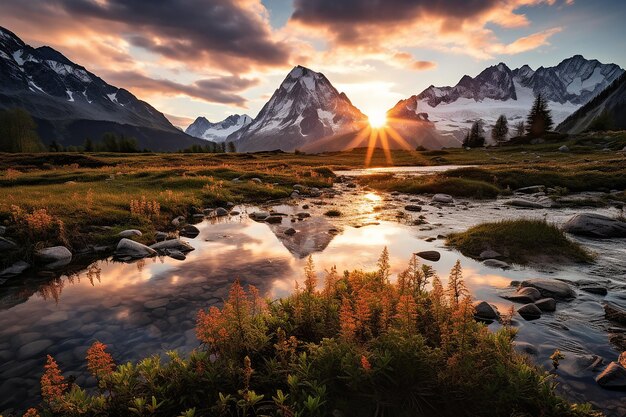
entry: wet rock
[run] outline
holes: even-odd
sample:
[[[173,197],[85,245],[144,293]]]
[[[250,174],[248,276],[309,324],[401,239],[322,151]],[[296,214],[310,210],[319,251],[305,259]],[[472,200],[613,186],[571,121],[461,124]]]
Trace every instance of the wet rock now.
[[[495,259],[485,259],[487,260],[483,261],[483,265],[493,268],[509,269],[510,265],[506,262]]]
[[[42,249],[35,252],[35,257],[37,261],[43,264],[47,267],[53,268],[57,267],[61,267],[66,265],[70,263],[72,259],[72,253],[66,247],[62,246],[56,246]]]
[[[0,238],[0,252],[8,251],[12,250],[17,249],[18,245],[12,241],[8,239],[1,237]]]
[[[532,320],[537,319],[541,317],[541,310],[534,304],[526,304],[518,309],[518,313],[526,320]]]
[[[225,208],[219,207],[214,211],[215,216],[219,217],[223,217],[228,215],[229,214],[227,210]]]
[[[534,304],[541,310],[545,312],[554,312],[556,309],[556,302],[557,301],[552,298],[544,298],[537,300]]]
[[[450,195],[444,194],[436,194],[432,197],[431,201],[435,203],[452,204],[454,203],[454,199]]]
[[[605,287],[595,286],[584,286],[580,288],[583,291],[590,293],[604,296],[607,295],[608,291]]]
[[[186,260],[186,258],[185,254],[178,250],[166,250],[166,255],[176,260],[180,260],[181,261]]]
[[[307,218],[311,217],[311,214],[306,212],[300,212],[295,215],[300,219]]]
[[[309,205],[308,204],[304,204],[302,207],[302,209],[306,210],[309,209]]]
[[[142,236],[142,232],[136,229],[127,229],[129,230],[125,230],[119,233],[118,236],[124,238],[140,237]]]
[[[189,252],[195,249],[188,243],[184,241],[177,239],[168,240],[156,243],[150,246],[153,250],[163,253],[166,253],[166,250],[173,251],[171,250],[176,250],[184,253]]]
[[[524,199],[514,199],[507,201],[505,204],[516,207],[527,208],[536,208],[538,209],[545,208],[545,206],[537,202]]]
[[[42,340],[38,340],[24,345],[18,350],[18,354],[17,356],[20,361],[31,358],[36,357],[42,356],[46,349],[53,345],[52,341],[48,339],[44,339]]]
[[[405,210],[413,212],[420,212],[422,209],[422,207],[418,205],[411,204],[404,206]]]
[[[441,256],[439,252],[435,251],[421,251],[421,252],[414,253],[419,257],[429,261],[436,262],[440,260]]]
[[[294,190],[290,195],[291,198],[299,198],[300,196],[300,194],[298,190]]]
[[[530,355],[536,355],[538,352],[537,348],[533,345],[531,343],[519,341],[515,341],[511,343],[513,347],[516,351]]]
[[[522,280],[521,287],[534,287],[545,297],[550,297],[558,299],[570,299],[575,298],[576,295],[573,289],[567,284],[561,281],[548,279],[537,278],[523,281]]]
[[[162,241],[167,239],[168,238],[168,234],[167,233],[158,231],[158,232],[155,233],[155,240],[158,241]]]
[[[484,260],[487,259],[494,259],[502,256],[501,254],[495,251],[491,250],[485,250],[480,253],[479,258]]]
[[[4,226],[0,226],[0,236],[3,236],[6,232],[6,227]]]
[[[479,319],[493,320],[497,319],[499,315],[497,309],[485,301],[479,301],[474,304],[475,313],[474,316]]]
[[[622,324],[626,324],[626,309],[611,303],[607,303],[604,305],[605,315],[606,319],[612,321],[617,322]]]
[[[289,228],[283,232],[285,233],[283,234],[290,236],[294,235],[295,233],[296,235],[296,230],[293,228]]]
[[[277,224],[282,222],[282,217],[278,215],[272,215],[265,218],[265,222],[272,224]]]
[[[626,368],[617,362],[612,362],[596,377],[596,381],[602,388],[621,390],[626,390]]]
[[[566,222],[563,228],[564,231],[571,234],[599,238],[622,238],[626,237],[626,222],[624,221],[593,213],[582,213],[574,216]]]
[[[200,232],[200,231],[196,226],[192,225],[186,225],[180,230],[179,235],[185,237],[190,238],[194,238],[198,236]]]
[[[504,295],[503,298],[507,299],[514,302],[522,303],[526,304],[533,303],[541,298],[541,293],[536,288],[530,287],[524,287],[518,289],[515,293]]]
[[[252,219],[258,221],[262,221],[271,215],[267,212],[254,212],[249,215],[249,217]]]
[[[355,188],[358,186],[354,183],[349,183],[345,186],[348,188]]]
[[[26,262],[22,261],[18,261],[9,267],[1,271],[0,272],[0,280],[11,278],[17,276],[21,274],[29,268],[30,268],[30,264]]]
[[[120,258],[128,257],[132,259],[138,259],[152,256],[156,255],[156,251],[149,247],[138,242],[133,241],[129,239],[123,238],[118,244],[115,251],[115,257]]]
[[[174,218],[171,223],[173,226],[178,227],[184,223],[185,223],[186,220],[184,216],[179,216],[175,218]]]
[[[544,185],[536,185],[534,186],[523,187],[515,190],[513,190],[517,193],[529,194],[533,194],[537,193],[544,192],[546,188]]]

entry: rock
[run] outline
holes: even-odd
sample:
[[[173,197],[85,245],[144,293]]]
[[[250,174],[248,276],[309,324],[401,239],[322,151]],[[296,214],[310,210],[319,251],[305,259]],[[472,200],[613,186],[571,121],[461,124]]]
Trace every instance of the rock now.
[[[188,243],[184,241],[177,239],[172,239],[156,243],[150,246],[150,248],[158,252],[167,254],[166,250],[167,251],[179,251],[184,253],[189,252],[195,249]]]
[[[258,221],[263,221],[268,217],[271,215],[267,212],[254,212],[249,215],[249,217],[252,219]]]
[[[605,296],[607,295],[608,291],[605,287],[595,286],[584,286],[580,288],[583,291],[594,294]]]
[[[300,196],[300,194],[298,190],[294,190],[290,195],[291,198],[299,198]]]
[[[309,205],[308,204],[304,204],[302,207],[302,209],[306,210],[309,209]]]
[[[622,238],[626,237],[626,222],[624,221],[593,213],[582,213],[574,216],[566,222],[562,230],[570,234],[599,238]]]
[[[52,341],[48,339],[44,339],[42,340],[38,340],[24,345],[19,349],[17,357],[20,361],[34,357],[41,356],[47,349],[53,345]]]
[[[184,216],[179,216],[175,218],[174,218],[171,223],[173,226],[178,227],[182,224],[185,223],[186,220]]]
[[[177,250],[166,250],[165,252],[167,256],[177,260],[181,260],[181,261],[186,259],[186,257],[181,251]]]
[[[272,215],[265,218],[265,222],[272,224],[278,224],[282,222],[282,216],[276,215]]]
[[[41,249],[35,252],[35,257],[37,261],[43,264],[47,267],[51,267],[51,268],[64,266],[70,263],[72,259],[72,253],[66,247],[62,246],[57,246]]]
[[[418,205],[411,204],[404,206],[405,210],[413,212],[420,212],[422,209],[422,207]]]
[[[487,260],[483,261],[483,265],[493,268],[509,269],[510,265],[505,262],[495,259],[485,259]]]
[[[115,251],[115,256],[118,258],[128,257],[132,258],[137,259],[148,257],[156,255],[157,252],[153,249],[147,246],[129,239],[123,238],[118,244]]]
[[[345,186],[348,188],[355,188],[358,186],[354,183],[349,183]]]
[[[229,214],[227,210],[225,208],[219,207],[214,211],[215,216],[219,217],[223,217],[228,215]]]
[[[556,300],[552,298],[543,298],[538,300],[534,303],[541,311],[548,312],[554,312],[556,309]]]
[[[621,390],[626,390],[626,368],[617,362],[612,362],[596,377],[596,381],[602,388]]]
[[[17,249],[18,245],[12,241],[8,239],[1,237],[0,238],[0,252],[13,250]]]
[[[311,214],[306,212],[300,212],[295,215],[300,219],[307,218],[311,217]]]
[[[299,184],[294,184],[292,189],[301,190],[305,188],[303,185]]]
[[[505,204],[516,207],[529,208],[545,208],[545,206],[537,202],[532,201],[524,199],[514,199],[507,201]]]
[[[561,281],[548,279],[537,278],[523,281],[522,280],[521,287],[534,287],[545,297],[550,297],[558,299],[570,299],[575,298],[576,294],[572,288],[567,284]]]
[[[499,314],[495,308],[485,301],[479,301],[474,304],[475,313],[474,316],[479,319],[494,320],[498,318]]]
[[[159,231],[155,233],[155,240],[158,241],[162,241],[167,239],[168,238],[168,234],[164,232]]]
[[[441,256],[439,252],[435,251],[421,251],[421,252],[414,253],[419,257],[429,261],[436,262],[440,260]]]
[[[557,149],[559,150],[557,151],[562,152],[569,152],[569,148],[565,145],[563,145]]]
[[[454,203],[454,199],[450,195],[444,194],[436,194],[432,197],[431,201],[437,203],[450,204]]]
[[[259,178],[255,178],[257,177],[253,178],[252,177],[251,181],[256,183],[258,184],[262,184],[262,180]]]
[[[501,254],[495,251],[491,250],[485,250],[480,253],[479,258],[484,260],[487,259],[494,259],[502,256]]]
[[[534,304],[526,304],[518,309],[518,312],[524,319],[529,320],[533,320],[538,318],[541,317],[541,310]]]
[[[512,294],[504,295],[503,298],[516,302],[526,304],[533,303],[541,298],[541,293],[536,288],[530,287],[525,287],[523,288],[519,288],[516,292]]]
[[[536,186],[531,186],[520,188],[515,190],[516,193],[531,194],[533,194],[541,192],[545,192],[546,187],[543,185],[534,185]]]
[[[0,236],[4,235],[6,232],[6,227],[4,226],[0,226]]]
[[[283,234],[290,236],[294,235],[295,233],[296,235],[296,230],[293,228],[289,228],[283,232],[285,233]]]
[[[612,321],[617,322],[622,324],[626,324],[626,309],[611,303],[607,303],[604,305],[605,315],[606,319]]]
[[[118,236],[124,238],[140,237],[142,236],[142,232],[136,229],[127,229],[129,230],[125,230],[119,233]]]
[[[530,355],[536,355],[538,352],[537,348],[533,345],[531,343],[519,341],[513,341],[512,344],[513,347],[516,351]]]
[[[200,233],[200,231],[196,226],[192,225],[186,225],[181,229],[179,233],[180,235],[181,236],[189,238],[193,238],[197,237]]]
[[[23,261],[18,261],[9,267],[1,271],[0,272],[0,279],[4,279],[11,278],[17,276],[21,274],[31,266],[28,263]]]

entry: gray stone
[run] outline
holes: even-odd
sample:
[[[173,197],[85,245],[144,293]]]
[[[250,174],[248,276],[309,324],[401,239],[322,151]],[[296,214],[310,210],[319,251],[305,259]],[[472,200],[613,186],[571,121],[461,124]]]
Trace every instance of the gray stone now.
[[[300,212],[296,214],[297,217],[301,219],[311,217],[311,214],[306,212]]]
[[[450,204],[454,203],[454,199],[450,195],[444,194],[436,194],[432,197],[431,201],[437,203]]]
[[[258,221],[262,221],[271,215],[267,212],[254,212],[249,215],[249,217],[252,219]]]
[[[605,315],[606,319],[612,321],[624,324],[626,324],[626,309],[611,303],[607,303],[604,305]]]
[[[418,205],[411,204],[404,206],[405,210],[413,212],[420,212],[422,209],[422,207]]]
[[[624,221],[593,213],[577,214],[567,221],[563,227],[564,231],[571,234],[599,238],[622,238],[626,237],[626,222]]]
[[[487,260],[483,261],[483,265],[493,268],[509,269],[510,265],[506,262],[495,259],[485,259]]]
[[[184,253],[189,252],[195,249],[188,243],[184,241],[177,239],[168,240],[156,243],[150,246],[150,248],[158,252],[164,253],[168,250],[176,250]]]
[[[595,286],[584,286],[580,288],[583,291],[594,294],[605,296],[607,295],[608,291],[605,287]]]
[[[158,299],[150,300],[143,303],[145,308],[150,310],[155,309],[162,307],[164,307],[168,305],[169,301],[167,298],[162,298]]]
[[[534,185],[536,186],[531,186],[520,188],[515,190],[516,193],[531,194],[539,193],[540,192],[544,192],[546,188],[544,185]]]
[[[115,256],[119,258],[128,257],[137,259],[142,258],[148,257],[156,255],[156,251],[149,247],[138,242],[133,241],[129,239],[123,238],[118,244],[115,251]]]
[[[178,250],[166,250],[166,254],[170,257],[177,260],[186,260],[186,258],[185,254]]]
[[[174,218],[171,223],[173,226],[178,227],[186,222],[186,220],[184,216],[179,216],[175,218]]]
[[[257,177],[253,178],[252,177],[251,181],[256,183],[258,184],[262,184],[262,180],[259,178],[255,178]]]
[[[421,252],[414,253],[419,257],[429,261],[436,262],[440,260],[441,256],[439,252],[435,251],[421,251]]]
[[[18,261],[9,267],[1,271],[0,272],[0,278],[6,279],[7,278],[11,278],[17,276],[21,274],[31,266],[28,263],[23,261]]]
[[[475,313],[475,317],[482,319],[493,320],[497,319],[499,315],[496,309],[491,305],[485,301],[479,301],[474,304]]]
[[[502,256],[501,254],[495,251],[491,250],[485,250],[480,253],[479,258],[484,260],[487,259],[494,259]]]
[[[503,298],[516,302],[521,303],[527,304],[532,303],[541,298],[541,293],[536,288],[530,287],[524,287],[518,289],[515,293],[511,294],[504,295]]]
[[[283,232],[285,233],[283,234],[290,236],[296,234],[296,230],[293,228],[289,228]]]
[[[52,341],[48,339],[43,339],[32,342],[26,344],[21,347],[18,352],[18,358],[20,361],[31,358],[36,357],[42,356],[46,349],[53,345]]]
[[[158,231],[158,232],[155,233],[155,240],[158,241],[162,241],[167,239],[168,237],[168,233]]]
[[[134,229],[127,229],[129,230],[125,230],[119,233],[118,236],[124,238],[140,237],[142,236],[142,232],[138,230]]]
[[[562,145],[562,146],[558,148],[559,153],[560,152],[565,152],[563,153],[569,152],[569,148],[565,145]]]
[[[550,297],[558,299],[568,299],[575,298],[576,294],[572,288],[567,284],[561,281],[549,279],[538,278],[522,281],[521,287],[533,287],[539,290],[543,297]]]
[[[537,202],[532,201],[524,199],[514,199],[507,201],[506,204],[511,206],[525,208],[539,208],[537,209],[545,208],[545,206]]]
[[[612,362],[596,377],[596,381],[601,387],[609,389],[626,390],[626,368],[625,368],[617,362]]]
[[[524,319],[529,320],[533,320],[538,318],[541,317],[541,310],[534,304],[526,304],[518,309],[518,312]]]
[[[66,265],[70,263],[72,259],[72,253],[66,247],[62,246],[57,246],[41,249],[35,252],[35,257],[37,261],[49,267],[61,267]]]
[[[282,222],[282,216],[277,215],[274,215],[266,217],[264,221],[271,224],[277,224]]]
[[[534,304],[541,310],[547,312],[552,312],[556,310],[556,300],[552,298],[544,298],[537,300]]]
[[[225,208],[219,207],[214,212],[217,217],[223,217],[228,215],[229,214],[227,210]]]
[[[192,225],[186,225],[179,232],[180,236],[182,236],[190,238],[194,238],[198,236],[200,232],[200,231],[196,226]]]

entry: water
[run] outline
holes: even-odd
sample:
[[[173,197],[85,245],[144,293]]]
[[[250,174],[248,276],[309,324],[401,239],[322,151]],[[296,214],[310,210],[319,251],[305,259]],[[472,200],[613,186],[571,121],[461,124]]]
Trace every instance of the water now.
[[[336,175],[353,177],[377,174],[393,174],[396,176],[417,176],[430,175],[444,172],[455,169],[461,168],[474,167],[470,165],[439,165],[437,166],[412,166],[390,167],[382,167],[347,170],[343,170],[335,171]]]
[[[503,205],[502,201],[479,202],[460,199],[454,207],[435,207],[421,197],[424,209],[421,213],[408,213],[402,208],[416,197],[384,195],[337,185],[337,195],[296,201],[268,207],[237,207],[241,215],[198,223],[201,233],[194,239],[187,239],[195,248],[183,262],[167,258],[155,258],[128,264],[102,259],[77,272],[52,279],[26,275],[0,288],[0,410],[24,406],[28,400],[37,400],[38,382],[47,353],[53,355],[67,375],[75,375],[79,384],[89,387],[95,382],[87,376],[84,358],[87,347],[96,340],[106,343],[118,364],[175,348],[185,353],[199,345],[194,333],[194,320],[198,310],[221,302],[234,279],[257,286],[262,293],[273,298],[290,294],[296,281],[303,279],[302,269],[308,255],[312,254],[317,270],[322,271],[335,265],[340,269],[374,269],[382,248],[388,247],[394,275],[404,269],[412,253],[424,250],[438,250],[442,256],[440,261],[431,264],[444,279],[457,259],[461,260],[467,285],[475,298],[492,302],[503,312],[512,304],[499,296],[509,290],[509,281],[537,277],[548,277],[572,280],[591,279],[607,284],[610,289],[607,298],[580,292],[574,302],[558,304],[556,312],[544,314],[539,320],[528,322],[517,316],[518,340],[532,343],[539,350],[532,360],[550,367],[549,355],[558,347],[566,356],[558,372],[562,392],[577,401],[591,401],[612,415],[625,415],[626,410],[616,408],[626,400],[625,394],[601,389],[593,380],[599,371],[584,370],[588,355],[598,355],[607,363],[617,358],[619,352],[609,344],[601,302],[605,299],[626,306],[626,249],[620,240],[578,240],[585,246],[598,253],[597,263],[589,266],[569,266],[545,265],[538,269],[517,267],[506,271],[491,268],[444,247],[441,238],[428,243],[425,239],[461,230],[487,219],[533,217],[561,224],[581,209],[520,210]],[[270,225],[249,220],[248,212],[272,209],[285,215],[281,224]],[[344,216],[331,220],[322,214],[331,208],[342,210]],[[417,215],[424,215],[428,224],[417,226],[412,225]],[[300,221],[295,214],[304,210],[312,216]],[[292,237],[283,234],[290,226],[298,232]],[[600,213],[617,215],[614,209],[595,210]],[[304,203],[311,209],[302,210]]]

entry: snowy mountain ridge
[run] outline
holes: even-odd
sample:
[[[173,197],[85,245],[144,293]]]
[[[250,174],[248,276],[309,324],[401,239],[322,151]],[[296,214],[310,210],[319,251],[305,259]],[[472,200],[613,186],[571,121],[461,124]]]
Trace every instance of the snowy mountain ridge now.
[[[212,141],[218,143],[225,142],[228,136],[238,131],[252,122],[252,118],[245,114],[234,114],[221,121],[216,123],[212,123],[204,117],[198,117],[193,123],[189,125],[185,131],[185,133],[195,137]]]

